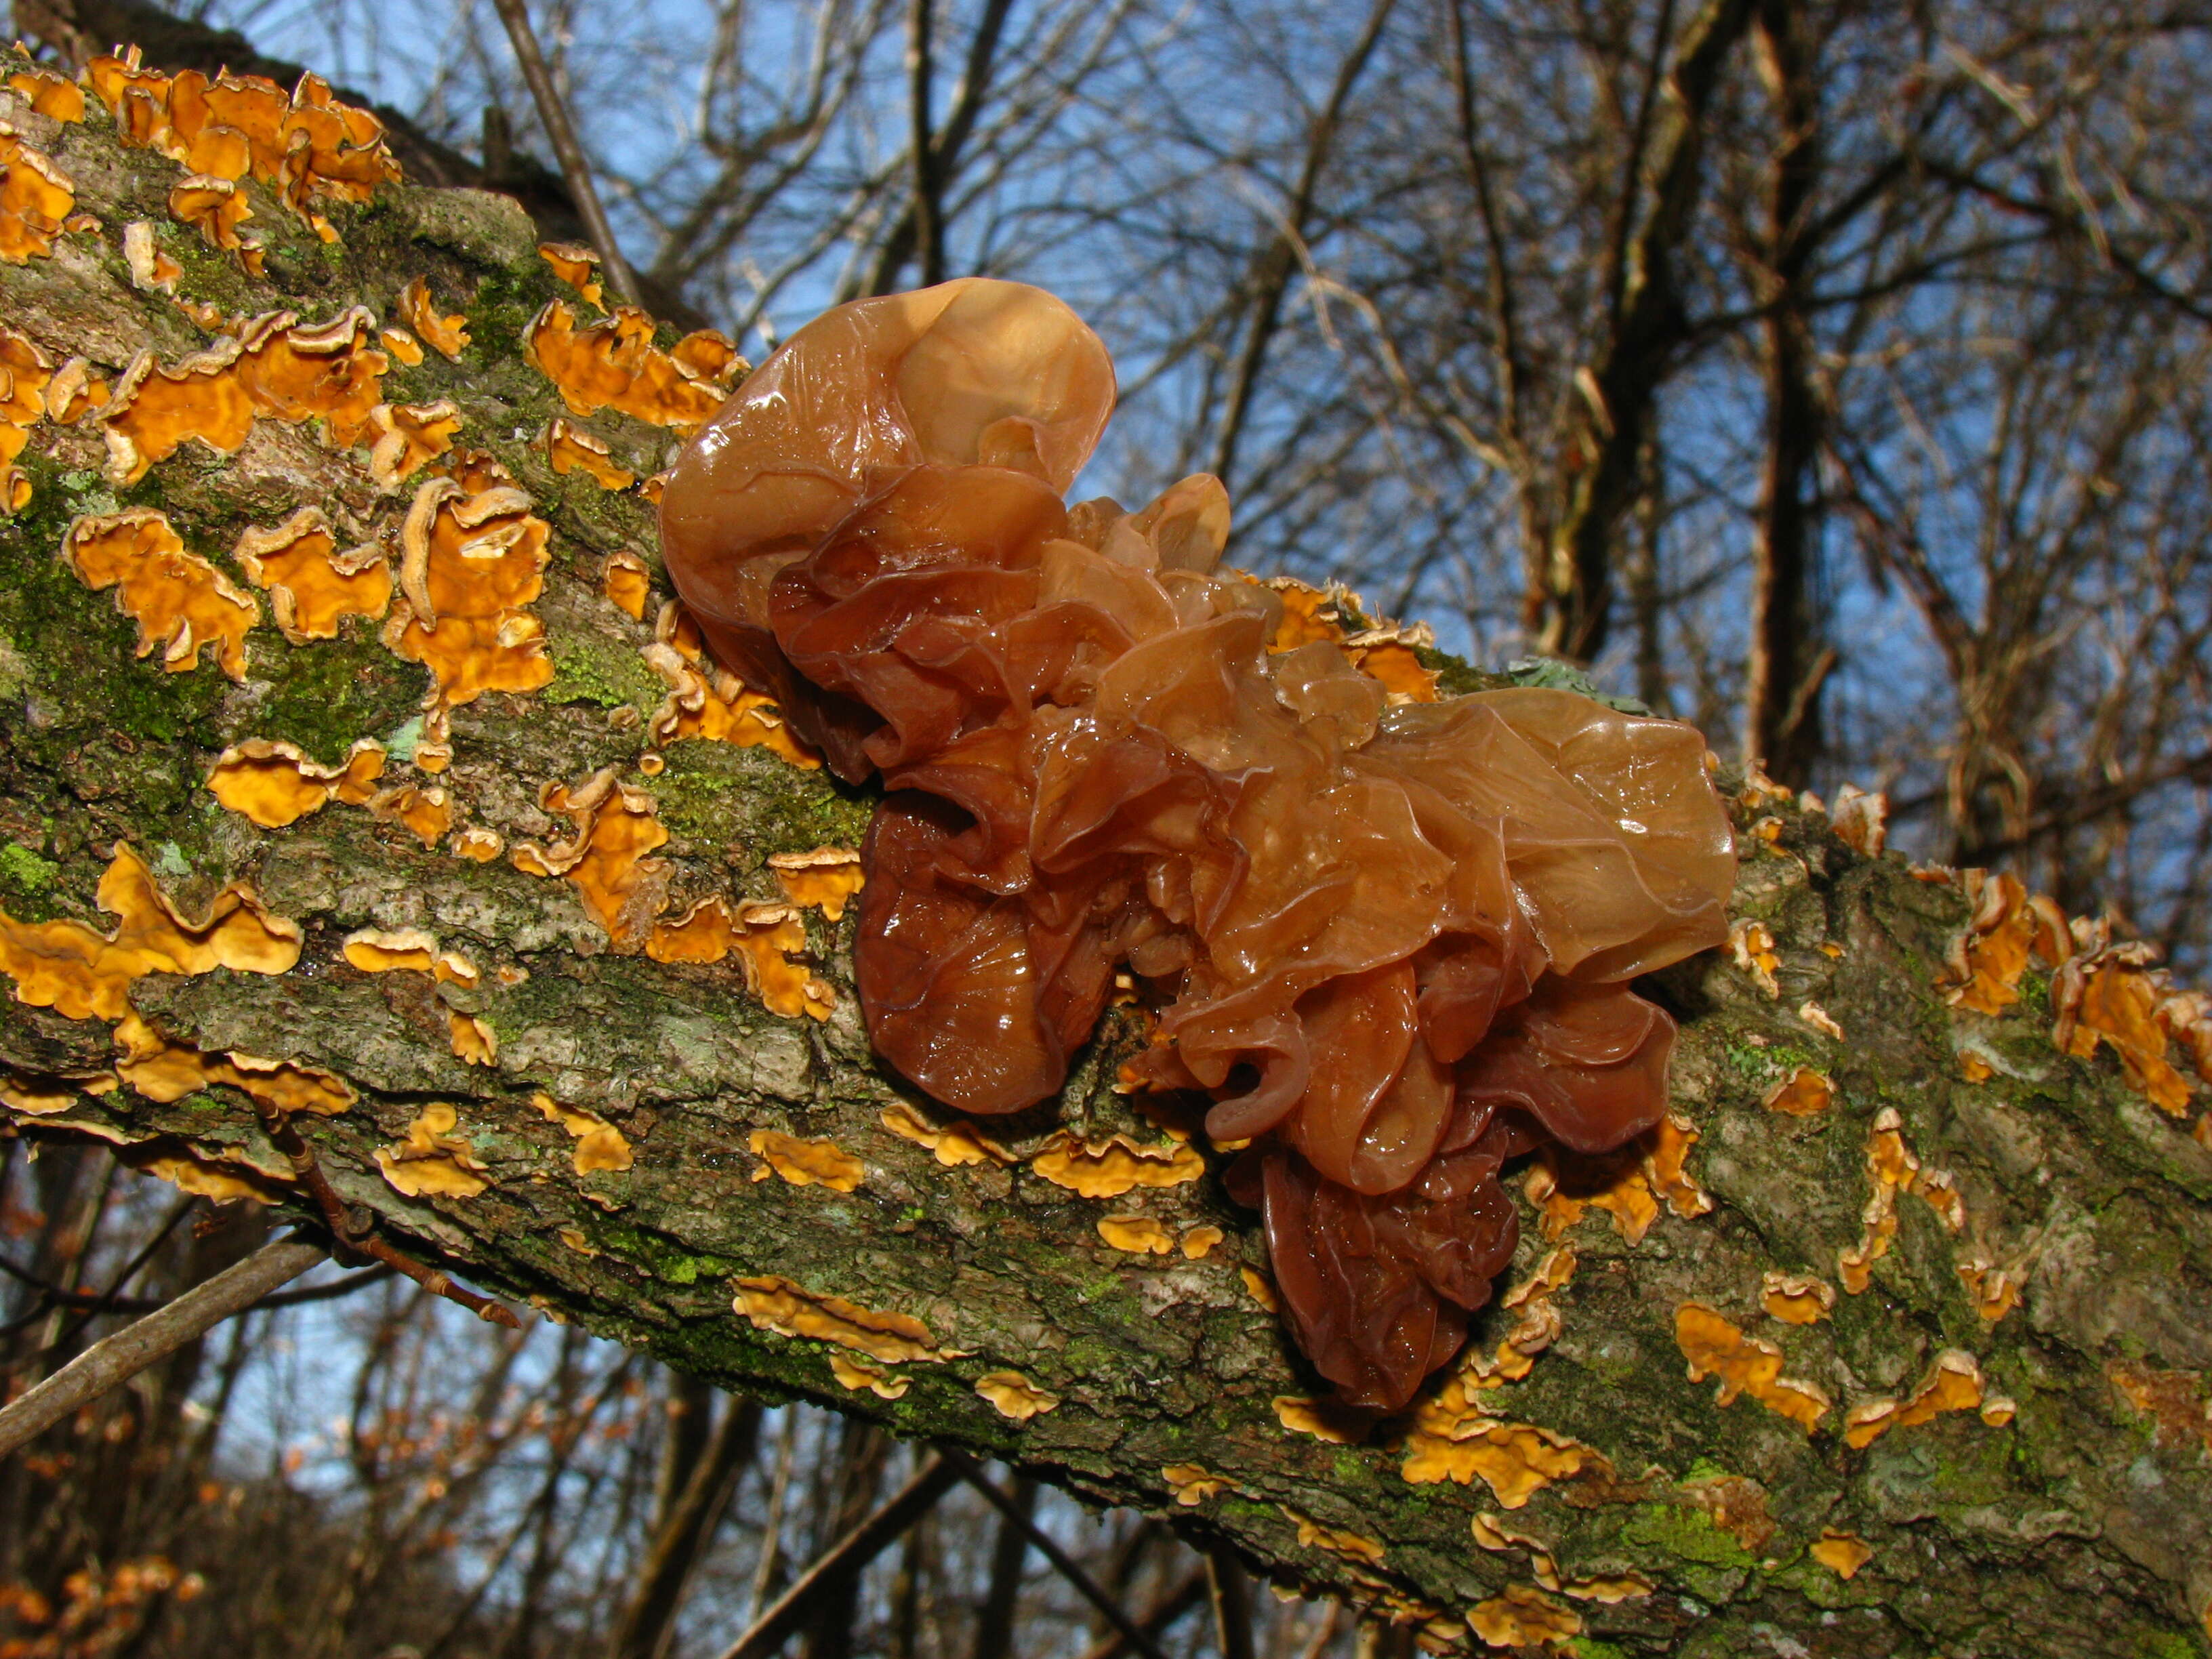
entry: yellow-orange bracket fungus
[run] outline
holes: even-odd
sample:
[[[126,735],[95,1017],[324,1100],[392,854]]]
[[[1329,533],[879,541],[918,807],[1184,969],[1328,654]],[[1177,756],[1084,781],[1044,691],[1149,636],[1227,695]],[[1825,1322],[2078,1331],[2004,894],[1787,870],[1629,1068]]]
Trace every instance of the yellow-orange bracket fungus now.
[[[51,1007],[65,1018],[119,1021],[129,1012],[128,994],[131,981],[151,973],[196,975],[220,968],[268,975],[288,973],[298,962],[303,933],[295,922],[268,913],[251,890],[237,883],[223,888],[198,920],[182,915],[155,884],[147,866],[129,846],[118,843],[95,891],[99,908],[118,919],[115,931],[105,936],[82,921],[64,918],[41,923],[20,922],[0,912],[0,971],[14,981],[15,999],[32,1006]]]
[[[372,738],[356,739],[342,765],[322,767],[288,741],[255,738],[227,747],[210,772],[206,784],[222,805],[263,828],[281,828],[315,812],[334,799],[349,805],[363,805],[370,802],[387,757],[382,744]]]
[[[27,442],[30,429],[49,410],[54,376],[50,360],[33,341],[15,331],[0,325],[0,516],[19,510],[30,500],[31,487],[28,479],[12,466]]]
[[[141,351],[128,367],[98,417],[108,446],[107,476],[118,486],[129,485],[191,439],[226,454],[243,447],[257,415],[295,423],[320,418],[330,443],[345,448],[371,435],[389,358],[378,346],[379,335],[373,313],[356,305],[325,324],[307,325],[289,310],[267,313],[241,325],[240,332],[164,368],[150,349]]]
[[[529,498],[519,489],[501,484],[471,494],[453,478],[438,476],[418,488],[402,529],[401,602],[394,606],[384,627],[384,643],[398,655],[429,667],[445,706],[459,706],[490,691],[527,692],[546,685],[554,674],[539,618],[526,608],[542,592],[550,528],[531,512]]]
[[[10,74],[6,80],[7,88],[24,99],[36,112],[62,124],[75,124],[83,120],[86,106],[82,90],[76,82],[58,72],[35,65]]]
[[[274,620],[288,641],[295,645],[338,637],[341,621],[351,616],[375,621],[387,613],[392,592],[392,575],[381,548],[373,543],[340,552],[337,538],[320,507],[304,507],[282,525],[265,530],[250,527],[241,533],[234,553],[250,581],[269,592]]]
[[[1285,595],[1221,567],[1231,511],[1219,480],[1188,477],[1141,510],[1061,499],[1099,439],[1115,398],[1106,349],[1065,304],[1033,287],[969,279],[836,308],[794,335],[711,419],[678,460],[660,503],[666,567],[710,647],[848,781],[878,775],[887,791],[864,846],[855,972],[874,1048],[937,1100],[975,1114],[1018,1111],[1054,1094],[1125,969],[1156,1015],[1158,1041],[1132,1064],[1141,1085],[1210,1092],[1212,1137],[1250,1144],[1231,1173],[1231,1194],[1261,1208],[1283,1311],[1301,1348],[1352,1403],[1395,1409],[1458,1350],[1516,1237],[1500,1164],[1540,1144],[1600,1153],[1650,1129],[1664,1116],[1674,1023],[1627,981],[1724,939],[1735,850],[1696,731],[1553,690],[1516,689],[1436,701],[1425,682],[1362,672],[1358,647],[1310,618],[1320,636],[1277,650]],[[557,301],[532,325],[531,349],[580,412],[595,402],[622,316],[581,331]],[[690,404],[646,416],[684,425]]]
[[[173,77],[144,68],[135,46],[121,56],[95,56],[86,66],[84,82],[115,116],[118,135],[126,145],[156,149],[192,173],[232,183],[250,176],[270,185],[281,201],[312,227],[324,241],[335,241],[337,234],[317,208],[325,201],[366,202],[380,183],[398,180],[402,173],[386,146],[381,123],[367,111],[337,102],[320,77],[304,73],[290,94],[263,77],[185,70]]]
[[[165,669],[179,672],[197,668],[201,647],[210,648],[223,672],[236,682],[246,678],[245,635],[258,618],[258,605],[204,558],[187,551],[162,513],[149,508],[129,508],[115,514],[78,518],[63,537],[63,558],[74,573],[94,591],[114,588],[118,609],[140,625],[136,653],[143,658],[160,650]]]
[[[0,260],[20,264],[33,258],[48,257],[75,204],[74,183],[41,151],[27,143],[3,123],[0,123]]]
[[[606,407],[652,423],[689,433],[707,422],[728,393],[727,377],[745,367],[726,337],[704,330],[664,352],[653,344],[653,321],[635,307],[618,306],[611,316],[579,326],[577,314],[567,302],[555,299],[523,331],[525,356],[552,381],[572,413],[586,417]]]
[[[396,309],[406,327],[415,337],[450,360],[456,360],[471,341],[463,314],[447,314],[431,295],[426,279],[417,276],[403,289],[396,300]]]

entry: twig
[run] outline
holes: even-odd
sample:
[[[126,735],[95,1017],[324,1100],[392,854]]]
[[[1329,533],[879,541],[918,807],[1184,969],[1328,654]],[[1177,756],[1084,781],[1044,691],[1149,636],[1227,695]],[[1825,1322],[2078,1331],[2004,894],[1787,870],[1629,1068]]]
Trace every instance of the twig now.
[[[432,1294],[456,1303],[487,1322],[512,1329],[520,1329],[520,1319],[503,1304],[454,1283],[444,1271],[428,1267],[398,1249],[374,1231],[374,1214],[365,1208],[349,1208],[329,1182],[311,1148],[283,1113],[266,1105],[258,1106],[264,1133],[287,1158],[296,1178],[314,1200],[334,1241],[331,1254],[344,1266],[359,1266],[373,1260],[401,1273]]]
[[[1202,1566],[1188,1572],[1175,1585],[1160,1595],[1138,1619],[1139,1627],[1157,1639],[1179,1619],[1206,1597],[1209,1577]],[[1127,1640],[1117,1628],[1103,1637],[1084,1654],[1083,1659],[1117,1659],[1129,1649]]]
[[[1215,1544],[1206,1552],[1208,1587],[1217,1626],[1218,1650],[1222,1659],[1255,1659],[1250,1594],[1248,1581],[1240,1562],[1227,1545]]]
[[[809,1611],[825,1584],[836,1583],[866,1565],[930,1510],[962,1474],[954,1453],[945,1453],[926,1463],[897,1493],[840,1538],[721,1656],[721,1659],[769,1659]]]
[[[74,1310],[96,1308],[105,1314],[137,1317],[159,1310],[168,1304],[167,1298],[118,1296],[66,1290],[29,1273],[3,1258],[0,1258],[0,1271],[37,1293],[35,1318],[56,1308]],[[264,1311],[345,1297],[392,1276],[395,1270],[380,1263],[370,1270],[313,1286],[272,1293],[246,1311]],[[20,1320],[0,1328],[0,1335],[24,1322]]]
[[[1165,1659],[1156,1642],[1097,1581],[1031,1518],[1022,1512],[1016,1500],[988,1480],[974,1461],[957,1450],[945,1449],[940,1455],[944,1462],[1020,1529],[1070,1584],[1098,1610],[1127,1644],[1147,1659]]]
[[[130,1261],[105,1292],[94,1297],[72,1322],[63,1329],[52,1346],[68,1348],[99,1314],[112,1310],[115,1298],[148,1264],[198,1200],[188,1195],[173,1206],[167,1218]]]
[[[590,167],[530,24],[526,0],[494,0],[566,182],[598,250],[609,280],[619,298],[629,306],[642,307],[635,274],[619,250],[592,180]]]
[[[160,1310],[95,1343],[70,1363],[0,1411],[0,1456],[3,1456],[78,1409],[325,1260],[327,1254],[319,1246],[289,1239],[273,1243],[190,1290]]]

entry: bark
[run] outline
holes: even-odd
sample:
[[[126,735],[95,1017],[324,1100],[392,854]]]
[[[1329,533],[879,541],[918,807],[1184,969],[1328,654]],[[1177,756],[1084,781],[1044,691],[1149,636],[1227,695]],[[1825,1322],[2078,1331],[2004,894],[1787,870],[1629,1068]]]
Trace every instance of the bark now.
[[[1601,1207],[1533,1206],[1509,1285],[1524,1285],[1556,1243],[1576,1252],[1565,1284],[1477,1320],[1478,1352],[1556,1314],[1523,1376],[1480,1394],[1491,1423],[1536,1426],[1589,1452],[1500,1428],[1496,1437],[1559,1478],[1415,1483],[1410,1420],[1343,1443],[1286,1426],[1275,1401],[1317,1391],[1239,1270],[1265,1270],[1260,1229],[1207,1179],[1085,1200],[1031,1161],[1056,1125],[1162,1141],[1110,1083],[1136,1032],[1110,1024],[1052,1110],[987,1126],[1014,1158],[947,1167],[883,1123],[904,1091],[871,1060],[848,980],[849,927],[806,910],[807,958],[836,997],[826,1020],[777,1017],[748,988],[739,961],[668,965],[608,937],[568,882],[426,846],[402,824],[341,803],[266,832],[216,804],[204,781],[228,744],[281,737],[331,763],[359,736],[386,738],[399,784],[426,680],[367,633],[296,647],[258,627],[242,683],[133,657],[136,627],[57,556],[76,515],[152,506],[222,569],[240,532],[319,504],[357,540],[395,535],[416,483],[380,492],[359,451],[264,418],[234,457],[189,446],[127,488],[106,481],[98,428],[38,423],[21,460],[33,494],[0,533],[0,904],[17,925],[101,916],[93,890],[117,841],[137,848],[186,915],[236,881],[305,933],[291,971],[144,976],[131,988],[134,1010],[178,1043],[323,1067],[358,1092],[348,1110],[291,1119],[341,1199],[386,1239],[480,1285],[757,1400],[802,1397],[1164,1518],[1279,1583],[1336,1594],[1468,1645],[1467,1612],[1548,1605],[1589,1654],[2087,1655],[2195,1652],[2212,1594],[2212,1501],[2201,1375],[2212,1367],[2212,1138],[2157,1111],[2105,1054],[2084,1062],[2053,1047],[2049,979],[2031,970],[2003,1015],[1964,1013],[1939,988],[1970,908],[1958,884],[1848,850],[1818,814],[1754,791],[1736,909],[1773,935],[1772,983],[1715,952],[1653,986],[1684,1021],[1673,1084],[1709,1213],[1662,1212],[1632,1243],[1633,1164]],[[77,209],[101,221],[0,275],[0,315],[58,362],[80,353],[112,374],[146,344],[170,364],[210,342],[167,297],[132,288],[119,246],[127,222],[153,220],[191,297],[243,316],[284,306],[320,321],[357,301],[386,317],[412,276],[465,307],[474,344],[385,376],[387,398],[459,404],[462,442],[496,455],[553,529],[542,617],[556,674],[538,693],[486,696],[456,712],[447,790],[455,823],[550,845],[565,830],[538,793],[616,766],[670,836],[640,876],[631,915],[673,916],[695,897],[779,898],[769,854],[859,842],[870,803],[760,749],[691,739],[639,766],[661,685],[641,655],[653,631],[601,596],[605,560],[628,549],[659,574],[649,505],[547,466],[538,439],[562,404],[517,342],[556,286],[526,218],[501,198],[398,186],[331,216],[343,241],[327,249],[256,184],[246,191],[269,240],[266,278],[250,279],[167,219],[173,163],[117,145],[103,113],[64,128],[16,109],[9,118],[74,179]],[[0,999],[0,1076],[17,1133],[91,1136],[190,1180],[248,1169],[283,1211],[316,1219],[249,1101],[220,1083],[165,1104],[100,1083],[116,1059],[109,1024]],[[1923,1171],[1946,1171],[1964,1208],[1949,1231],[1939,1184],[1896,1196],[1894,1242],[1819,1323],[1789,1325],[1761,1313],[1762,1273],[1838,1274],[1865,1225],[1874,1121],[1891,1109]],[[927,1328],[882,1392],[840,1382],[827,1340],[777,1334],[732,1307],[739,1279],[768,1275]],[[1723,1314],[1831,1401],[1814,1430],[1686,1375],[1675,1314],[1692,1302]],[[1954,1410],[1852,1448],[1839,1431],[1850,1407],[1912,1393],[1943,1350],[1971,1353],[2011,1423]],[[405,1198],[378,1165],[433,1103],[448,1103],[488,1185],[474,1197]],[[483,970],[475,987],[349,966],[340,941],[368,927],[428,928]],[[835,1142],[860,1163],[854,1190],[778,1177],[751,1139],[763,1129]],[[1110,1249],[1099,1218],[1129,1212],[1226,1235],[1198,1259]],[[665,465],[669,434],[606,411],[584,422],[640,474]],[[618,1129],[632,1166],[593,1168],[538,1093]],[[2025,1279],[2023,1305],[1984,1322],[1959,1270],[1977,1255]],[[1012,1369],[1059,1403],[1027,1419],[1001,1414],[976,1382]],[[1802,1069],[1832,1080],[1826,1109],[1796,1117],[1763,1103]],[[1826,1533],[1854,1534],[1873,1553],[1848,1580],[1812,1553]],[[455,1057],[454,1012],[496,1035],[492,1064]],[[1453,690],[1492,683],[1438,658]]]

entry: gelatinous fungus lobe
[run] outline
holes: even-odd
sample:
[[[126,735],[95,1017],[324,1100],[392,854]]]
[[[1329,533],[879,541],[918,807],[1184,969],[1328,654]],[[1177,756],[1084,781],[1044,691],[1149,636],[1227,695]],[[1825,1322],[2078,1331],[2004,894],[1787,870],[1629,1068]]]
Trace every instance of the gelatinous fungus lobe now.
[[[1018,1111],[1054,1094],[1126,969],[1157,1016],[1157,1042],[1130,1066],[1140,1085],[1210,1093],[1209,1134],[1251,1145],[1230,1173],[1232,1193],[1262,1209],[1282,1310],[1301,1347],[1351,1402],[1395,1408],[1456,1351],[1515,1245],[1516,1215],[1498,1180],[1504,1159],[1552,1142],[1583,1154],[1613,1150],[1662,1120],[1674,1024],[1628,981],[1723,939],[1734,848],[1694,731],[1542,689],[1426,701],[1360,670],[1368,639],[1285,626],[1284,596],[1219,565],[1231,514],[1218,479],[1188,477],[1140,510],[1062,500],[1112,411],[1113,368],[1098,339],[1058,300],[1020,284],[972,280],[839,307],[804,329],[747,380],[678,460],[661,501],[665,563],[709,648],[848,781],[879,776],[886,790],[864,848],[854,971],[875,1048],[937,1100],[970,1113]]]

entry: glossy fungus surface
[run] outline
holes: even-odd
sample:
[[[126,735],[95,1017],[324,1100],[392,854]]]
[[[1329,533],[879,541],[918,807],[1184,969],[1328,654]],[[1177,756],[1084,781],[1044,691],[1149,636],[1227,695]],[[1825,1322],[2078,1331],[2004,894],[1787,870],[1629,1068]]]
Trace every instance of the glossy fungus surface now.
[[[1551,690],[1510,690],[1401,707],[1331,642],[1274,651],[1280,600],[1221,564],[1231,507],[1218,479],[1188,477],[1141,510],[1062,499],[1111,413],[1114,377],[1103,345],[1063,303],[1031,287],[975,279],[840,307],[805,327],[755,372],[682,457],[662,502],[667,565],[714,649],[732,669],[781,699],[790,723],[848,781],[879,775],[886,793],[866,841],[855,971],[877,1051],[939,1102],[969,1113],[1012,1113],[1054,1096],[1126,968],[1158,1019],[1135,1071],[1152,1086],[1209,1093],[1209,1135],[1251,1143],[1230,1171],[1232,1192],[1261,1207],[1285,1313],[1299,1347],[1349,1401],[1394,1409],[1456,1352],[1516,1242],[1502,1163],[1547,1141],[1601,1152],[1648,1130],[1664,1112],[1672,1020],[1628,988],[1629,979],[1722,941],[1735,856],[1696,732]]]

